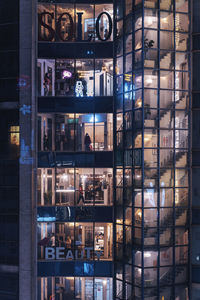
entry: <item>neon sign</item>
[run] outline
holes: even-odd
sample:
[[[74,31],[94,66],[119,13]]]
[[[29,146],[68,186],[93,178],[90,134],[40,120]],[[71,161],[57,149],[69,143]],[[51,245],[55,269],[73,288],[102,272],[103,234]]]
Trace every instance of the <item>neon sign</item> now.
[[[62,73],[62,77],[63,79],[70,78],[72,77],[72,73],[70,71],[64,70]]]

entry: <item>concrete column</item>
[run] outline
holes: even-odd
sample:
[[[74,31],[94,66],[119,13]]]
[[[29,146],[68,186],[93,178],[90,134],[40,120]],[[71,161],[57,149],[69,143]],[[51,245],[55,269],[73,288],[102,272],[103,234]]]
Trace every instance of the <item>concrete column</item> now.
[[[37,266],[36,219],[36,194],[36,178],[37,174],[36,163],[37,165],[36,156],[36,101],[35,92],[36,88],[35,83],[36,57],[36,29],[35,31],[37,17],[36,10],[36,0],[19,0],[19,18],[20,22],[19,49],[20,53],[19,58],[19,79],[23,79],[24,84],[19,86],[20,132],[20,166],[19,170],[20,174],[19,185],[20,189],[19,218],[19,300],[36,300],[37,296],[36,281],[37,283]],[[20,85],[22,80],[18,80]]]

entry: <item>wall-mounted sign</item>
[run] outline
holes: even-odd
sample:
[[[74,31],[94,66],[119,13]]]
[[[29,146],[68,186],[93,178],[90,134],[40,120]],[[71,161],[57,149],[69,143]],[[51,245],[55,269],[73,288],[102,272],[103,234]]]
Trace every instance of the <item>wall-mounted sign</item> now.
[[[55,17],[55,14],[50,12],[45,11],[38,14],[38,37],[39,41],[53,41],[54,39],[57,41],[72,41],[74,38],[78,41],[82,41],[82,28],[83,30],[82,20],[83,12],[77,12],[78,19],[77,24],[77,35],[76,37],[75,29],[76,27],[73,20],[72,16],[67,12],[62,13],[55,22],[55,28],[51,25]],[[112,24],[112,19],[109,13],[103,12],[99,14],[96,20],[95,31],[97,31],[87,37],[90,42],[94,37],[95,33],[97,38],[101,41],[106,41],[110,39],[112,34],[113,25]],[[107,16],[108,25],[105,29],[102,36],[102,28],[101,19],[103,16]],[[47,31],[47,34],[42,34],[42,29]],[[63,29],[65,24],[67,25],[64,34]],[[48,23],[45,22],[45,19],[48,19]]]
[[[86,256],[87,259],[91,259],[92,257],[92,252],[93,248],[91,247],[86,247],[81,250],[82,251],[77,250],[73,251],[71,249],[67,249],[64,247],[46,247],[45,250],[45,259],[48,260],[67,260],[82,259]],[[102,252],[100,251],[94,251],[94,253],[96,256],[98,260],[99,260],[102,254]]]

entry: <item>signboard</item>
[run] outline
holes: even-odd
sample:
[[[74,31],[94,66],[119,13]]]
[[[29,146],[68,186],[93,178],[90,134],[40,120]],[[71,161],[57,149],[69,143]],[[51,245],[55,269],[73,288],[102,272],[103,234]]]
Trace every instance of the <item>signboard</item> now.
[[[64,247],[46,247],[45,250],[45,259],[48,260],[66,260],[83,259],[85,256],[86,254],[86,257],[88,260],[92,258],[92,252],[93,248],[91,247],[86,247],[81,250],[82,251],[78,250],[72,251],[71,249],[67,249]],[[103,253],[100,251],[94,251],[94,253],[97,257],[98,261]]]
[[[78,19],[77,30],[77,37],[76,35],[74,23],[72,16],[67,12],[62,13],[56,20],[55,15],[56,14],[46,11],[38,14],[38,26],[39,30],[38,37],[39,41],[52,41],[56,38],[56,41],[65,41],[63,42],[72,41],[74,38],[78,41],[82,41],[82,29],[83,27],[82,22],[83,12],[77,12]],[[105,41],[109,40],[112,34],[113,27],[111,15],[107,12],[103,12],[99,14],[96,20],[95,29],[94,33],[88,37],[88,41],[92,40],[94,36],[93,36],[96,32],[96,37],[101,41]],[[101,33],[102,30],[101,19],[102,15],[107,17],[109,26],[105,30],[103,37]],[[63,23],[67,22],[67,35],[64,39],[63,30]],[[47,34],[43,35],[41,31],[42,28],[46,30]],[[49,24],[53,24],[55,18],[55,28]],[[45,19],[48,19],[48,23],[45,22]]]

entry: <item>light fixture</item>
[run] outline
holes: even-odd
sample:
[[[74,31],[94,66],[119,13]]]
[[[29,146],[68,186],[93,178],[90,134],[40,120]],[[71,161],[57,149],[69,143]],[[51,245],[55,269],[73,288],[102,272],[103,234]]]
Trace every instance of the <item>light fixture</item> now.
[[[63,180],[66,181],[68,180],[68,175],[67,174],[63,174],[62,177]]]
[[[146,84],[152,84],[153,80],[150,78],[148,78],[144,81],[146,81]]]
[[[147,257],[151,257],[151,253],[149,252],[144,252],[144,257],[149,258]]]

